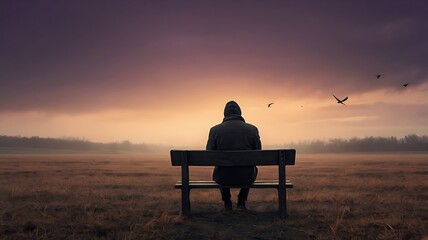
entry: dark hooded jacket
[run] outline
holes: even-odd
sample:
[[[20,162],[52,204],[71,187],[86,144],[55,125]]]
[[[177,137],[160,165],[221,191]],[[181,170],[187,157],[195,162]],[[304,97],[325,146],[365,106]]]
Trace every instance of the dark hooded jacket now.
[[[230,101],[225,106],[223,122],[211,128],[209,133],[209,137],[206,148],[208,150],[222,150],[226,151],[235,150],[257,150],[261,149],[261,143],[258,129],[254,126],[245,122],[241,115],[241,110],[238,104],[234,101]],[[243,167],[217,167],[216,165],[213,175],[213,180],[220,184],[230,185],[237,184],[249,184],[255,181],[257,173],[257,168],[253,166]]]

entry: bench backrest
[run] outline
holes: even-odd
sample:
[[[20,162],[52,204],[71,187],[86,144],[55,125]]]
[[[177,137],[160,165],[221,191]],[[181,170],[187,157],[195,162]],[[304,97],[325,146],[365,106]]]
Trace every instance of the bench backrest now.
[[[180,166],[184,165],[191,166],[248,166],[271,165],[295,165],[295,157],[296,151],[293,149],[279,149],[277,150],[245,150],[233,151],[189,150],[170,150],[172,166]]]

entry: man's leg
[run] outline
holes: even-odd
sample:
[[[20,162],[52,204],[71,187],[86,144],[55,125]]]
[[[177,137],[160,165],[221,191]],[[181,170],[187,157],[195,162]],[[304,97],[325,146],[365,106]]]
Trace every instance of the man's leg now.
[[[232,203],[230,197],[231,199],[230,188],[220,188],[220,190],[222,197],[223,202],[224,200],[224,205],[226,210],[232,210]]]
[[[246,203],[248,196],[249,192],[249,188],[241,188],[240,193],[239,191],[238,199],[237,208],[242,209],[246,209]]]

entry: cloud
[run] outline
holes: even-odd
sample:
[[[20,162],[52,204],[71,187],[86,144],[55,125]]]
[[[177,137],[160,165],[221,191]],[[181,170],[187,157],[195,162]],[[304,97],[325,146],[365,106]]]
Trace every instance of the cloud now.
[[[292,97],[325,99],[334,92],[340,95],[353,95],[383,89],[399,90],[402,82],[410,82],[413,87],[428,82],[428,69],[426,64],[428,28],[424,2],[402,4],[388,1],[347,3],[336,1],[326,3],[248,2],[244,4],[226,1],[211,3],[198,1],[161,3],[153,2],[99,3],[59,2],[53,1],[48,3],[3,3],[0,26],[5,34],[1,36],[0,111],[90,112],[112,109],[168,108],[173,103],[181,101],[182,105],[190,104],[195,100],[208,102],[219,94],[223,96],[237,95],[245,98],[248,92],[255,94],[262,92],[261,98],[286,94]],[[385,75],[379,81],[374,76],[379,73]]]

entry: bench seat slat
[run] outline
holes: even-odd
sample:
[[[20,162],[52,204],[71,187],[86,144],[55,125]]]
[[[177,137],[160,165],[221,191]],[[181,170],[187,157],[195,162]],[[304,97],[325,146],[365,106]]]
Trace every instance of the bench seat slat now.
[[[188,150],[170,150],[171,160],[172,166],[180,166],[183,160],[182,158],[185,151],[188,163],[189,166],[251,166],[274,165],[279,165],[279,154],[283,154],[285,158],[285,165],[295,165],[295,157],[296,151],[293,149],[280,149],[278,150],[240,150],[232,151]]]
[[[221,185],[213,181],[189,181],[189,187],[192,188],[240,188],[244,187],[255,188],[278,188],[279,184],[277,180],[264,180],[260,181],[257,181],[250,185]],[[286,188],[293,188],[293,185],[290,180],[286,180]],[[182,184],[180,180],[175,184],[175,188],[180,189],[181,189]]]

